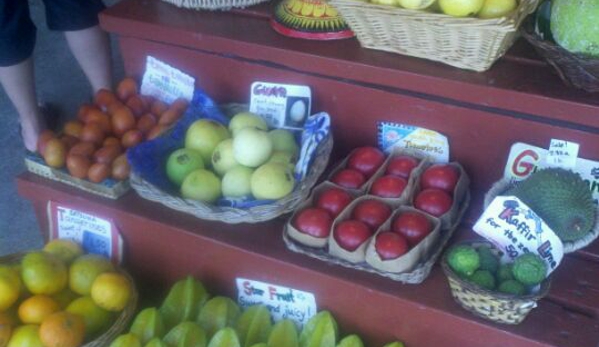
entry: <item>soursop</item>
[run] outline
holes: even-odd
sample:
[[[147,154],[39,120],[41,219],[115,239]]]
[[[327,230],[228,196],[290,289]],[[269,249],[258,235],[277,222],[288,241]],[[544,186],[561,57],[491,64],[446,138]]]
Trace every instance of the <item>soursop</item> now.
[[[551,22],[550,20],[551,31],[556,42],[561,46],[570,52],[588,55],[595,57],[599,57],[599,0],[553,0],[551,11]]]

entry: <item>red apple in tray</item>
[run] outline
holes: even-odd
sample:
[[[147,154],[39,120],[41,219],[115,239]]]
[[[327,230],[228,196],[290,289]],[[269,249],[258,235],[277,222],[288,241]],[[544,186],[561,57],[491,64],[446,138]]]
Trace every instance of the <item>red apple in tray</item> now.
[[[364,174],[366,178],[370,178],[378,169],[384,162],[386,158],[384,153],[377,148],[373,147],[362,147],[354,150],[350,155],[347,162],[347,168],[356,170]]]
[[[374,199],[363,199],[352,208],[351,219],[362,221],[374,232],[388,219],[392,212],[390,207],[382,201]]]
[[[410,247],[414,247],[419,243],[433,231],[433,225],[427,217],[421,213],[415,212],[405,212],[396,216],[391,223],[391,230],[396,233],[403,236],[407,241]]]
[[[442,190],[452,195],[459,179],[461,173],[454,166],[447,164],[436,164],[427,168],[420,177],[420,188],[423,189],[433,188]]]
[[[331,179],[332,182],[342,187],[350,189],[359,189],[366,182],[366,178],[362,172],[352,169],[341,169],[335,173]]]
[[[414,206],[418,209],[428,213],[436,217],[440,217],[450,210],[453,204],[453,200],[450,194],[443,190],[431,188],[420,191],[417,195],[414,200]]]
[[[399,155],[391,158],[388,163],[385,172],[386,175],[391,175],[403,178],[407,180],[414,168],[415,168],[420,164],[420,160],[414,157],[407,155]]]
[[[315,206],[327,211],[333,219],[337,217],[341,212],[353,199],[351,195],[346,191],[340,188],[335,187],[327,189],[319,194],[315,204]]]
[[[375,249],[381,259],[386,260],[394,259],[398,258],[408,252],[409,247],[406,239],[401,235],[394,232],[386,231],[378,234],[375,238]]]
[[[406,179],[399,177],[391,175],[386,175],[377,178],[373,183],[371,187],[369,192],[370,194],[384,198],[399,198],[404,191],[408,183]]]
[[[298,231],[317,238],[327,238],[329,235],[333,220],[328,211],[320,208],[307,208],[298,213],[293,224]]]

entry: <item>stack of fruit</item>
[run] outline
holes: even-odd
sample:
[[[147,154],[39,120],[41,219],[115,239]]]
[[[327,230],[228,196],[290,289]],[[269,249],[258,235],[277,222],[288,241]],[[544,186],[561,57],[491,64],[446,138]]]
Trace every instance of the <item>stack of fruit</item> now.
[[[321,311],[309,320],[300,333],[292,320],[284,319],[274,324],[268,308],[262,305],[251,306],[243,311],[233,300],[223,296],[210,297],[201,282],[190,276],[174,284],[160,308],[153,307],[142,310],[134,320],[129,333],[117,337],[110,347],[228,347],[296,347],[303,346],[342,347],[364,347],[361,337],[351,334],[340,340],[337,323],[329,311]],[[383,347],[404,347],[402,342],[393,342]]]
[[[490,18],[497,18],[507,16],[517,8],[518,4],[518,0],[369,0],[375,4],[389,5],[401,7],[409,9],[424,10],[435,12],[439,10],[445,14],[456,17],[461,17],[474,16],[485,19]]]
[[[273,129],[269,131],[267,124],[260,116],[247,112],[241,112],[232,117],[228,127],[209,119],[200,119],[191,124],[186,133],[184,148],[174,151],[169,157],[166,164],[166,172],[169,180],[179,188],[182,197],[212,204],[222,197],[226,199],[238,199],[251,198],[259,200],[278,200],[292,193],[295,183],[294,170],[299,150],[299,146],[292,132],[282,129]]]
[[[84,254],[80,246],[73,242],[64,240],[54,240],[47,244],[42,251],[31,252],[24,256],[20,263],[0,266],[0,334],[0,345],[10,347],[34,346],[39,347],[77,347],[86,341],[92,341],[110,328],[119,313],[130,304],[133,296],[133,286],[128,277],[120,273],[108,259],[98,255]]]
[[[187,107],[187,100],[179,99],[169,106],[162,102],[151,97],[139,95],[136,80],[126,77],[118,86],[116,93],[103,89],[98,91],[94,98],[94,104],[82,104],[76,119],[65,123],[60,136],[49,130],[42,131],[38,140],[38,151],[48,166],[58,168],[66,167],[71,176],[81,179],[88,178],[91,182],[98,183],[110,177],[116,180],[128,179],[130,169],[124,152],[128,148],[134,146],[147,139],[154,139],[181,117]]]

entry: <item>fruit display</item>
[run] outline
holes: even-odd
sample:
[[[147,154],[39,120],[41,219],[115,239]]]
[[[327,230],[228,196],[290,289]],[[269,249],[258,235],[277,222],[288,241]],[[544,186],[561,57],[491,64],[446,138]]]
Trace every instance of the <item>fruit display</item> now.
[[[420,10],[432,12],[440,12],[455,17],[465,17],[472,16],[484,19],[504,17],[509,15],[518,7],[518,0],[369,0],[373,4],[394,6],[414,10]]]
[[[10,318],[3,326],[9,328],[2,338],[3,346],[16,347],[29,346],[52,347],[77,347],[101,337],[106,338],[106,332],[110,329],[115,332],[114,323],[118,317],[122,324],[126,324],[136,303],[135,287],[130,278],[111,263],[109,259],[93,254],[85,254],[77,243],[61,239],[56,239],[48,243],[43,250],[29,252],[14,259],[16,262],[0,265],[0,312]]]

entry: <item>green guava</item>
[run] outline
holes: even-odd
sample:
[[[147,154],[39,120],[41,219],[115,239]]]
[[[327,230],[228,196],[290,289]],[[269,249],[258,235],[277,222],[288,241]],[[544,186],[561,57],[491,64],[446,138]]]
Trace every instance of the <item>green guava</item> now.
[[[552,4],[550,25],[553,36],[556,42],[561,46],[570,52],[584,54],[594,57],[599,57],[599,0],[553,0]]]

